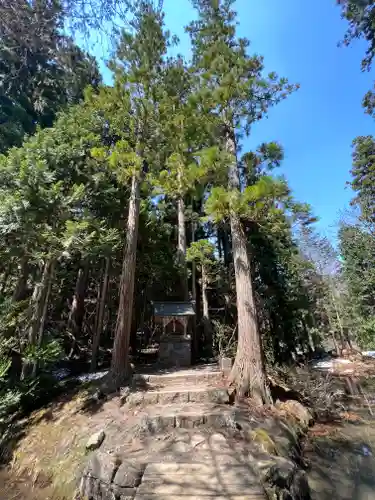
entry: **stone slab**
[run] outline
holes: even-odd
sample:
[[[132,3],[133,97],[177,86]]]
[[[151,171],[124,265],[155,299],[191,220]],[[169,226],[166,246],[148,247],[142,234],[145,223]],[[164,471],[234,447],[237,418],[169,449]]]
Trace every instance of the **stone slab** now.
[[[209,463],[182,463],[169,462],[165,463],[151,463],[147,465],[143,475],[142,482],[146,481],[157,476],[164,476],[171,475],[175,476],[180,475],[184,476],[188,475],[209,476],[216,474],[222,476],[226,475],[226,480],[235,477],[251,477],[253,481],[257,480],[257,474],[249,467],[245,465],[237,465]]]
[[[218,427],[220,428],[233,426],[236,418],[236,410],[226,405],[217,405],[213,403],[193,403],[195,404],[179,405],[175,404],[167,405],[156,405],[144,408],[140,416],[143,422],[142,427],[152,432],[158,432],[166,429],[179,428],[193,428],[201,426]]]
[[[250,493],[261,495],[265,493],[261,486],[250,485],[245,487],[241,484],[222,485],[218,480],[215,485],[213,484],[205,484],[205,478],[202,477],[198,485],[196,481],[189,480],[189,478],[185,478],[185,482],[180,484],[173,482],[173,477],[167,479],[162,483],[148,482],[142,483],[137,490],[137,496],[144,494],[162,495],[174,497],[177,495],[190,496],[194,496],[197,498],[201,498],[205,496],[217,498],[217,496],[222,496],[224,493],[226,498],[231,499],[235,495],[247,495]]]
[[[212,462],[205,463],[152,463],[147,466],[140,486],[137,491],[136,500],[172,500],[193,500],[214,498],[218,500],[258,500],[267,498],[257,476],[251,468],[241,465],[219,464]]]
[[[248,492],[244,495],[226,495],[226,496],[214,494],[197,495],[185,494],[180,495],[178,494],[168,495],[164,493],[160,494],[152,493],[137,493],[134,500],[203,500],[207,499],[224,500],[266,500],[265,493],[258,493]]]
[[[177,404],[185,404],[189,402],[200,403],[210,403],[225,404],[229,403],[229,397],[228,390],[226,389],[211,388],[205,387],[193,389],[189,388],[184,389],[180,387],[174,387],[176,388],[164,389],[157,391],[141,391],[128,394],[127,402],[130,407],[141,405],[154,405],[158,404],[165,405],[176,403]]]

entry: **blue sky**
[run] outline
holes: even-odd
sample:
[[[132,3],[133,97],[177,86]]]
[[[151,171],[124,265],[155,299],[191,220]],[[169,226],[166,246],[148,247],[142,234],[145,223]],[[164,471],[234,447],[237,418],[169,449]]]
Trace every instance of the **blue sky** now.
[[[236,7],[240,24],[239,34],[251,40],[250,51],[264,56],[266,72],[275,71],[280,75],[287,77],[291,82],[300,84],[301,88],[278,106],[270,110],[269,117],[256,125],[250,137],[246,142],[246,147],[251,148],[262,142],[276,140],[282,144],[285,150],[285,158],[281,171],[287,178],[297,199],[311,204],[314,212],[320,219],[319,229],[334,239],[336,222],[340,211],[346,207],[352,195],[346,183],[350,178],[349,171],[351,167],[351,143],[356,136],[372,134],[374,127],[372,119],[364,114],[361,104],[362,97],[372,86],[371,74],[361,72],[360,65],[365,48],[364,42],[358,42],[348,48],[336,46],[345,33],[346,22],[342,20],[335,0],[316,0],[309,2],[302,0],[237,0]],[[181,38],[181,43],[177,51],[189,56],[189,40],[183,28],[194,15],[189,0],[164,0],[167,27]]]

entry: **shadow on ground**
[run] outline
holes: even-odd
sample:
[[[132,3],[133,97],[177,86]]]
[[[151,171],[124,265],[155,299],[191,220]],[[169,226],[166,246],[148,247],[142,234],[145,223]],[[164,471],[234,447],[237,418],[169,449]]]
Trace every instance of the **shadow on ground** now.
[[[306,458],[311,462],[311,468],[309,474],[309,482],[313,492],[313,500],[375,500],[375,419],[365,420],[354,423],[346,423],[335,429],[330,429],[325,426],[313,430],[312,437],[306,449]]]

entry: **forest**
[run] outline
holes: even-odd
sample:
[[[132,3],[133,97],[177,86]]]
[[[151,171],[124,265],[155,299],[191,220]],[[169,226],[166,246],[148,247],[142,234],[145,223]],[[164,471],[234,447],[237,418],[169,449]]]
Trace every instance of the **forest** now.
[[[230,378],[239,395],[248,395],[261,404],[270,402],[267,374],[268,367],[303,363],[323,351],[375,349],[375,137],[354,137],[352,170],[347,176],[354,195],[350,209],[338,215],[337,242],[318,232],[317,219],[308,203],[295,197],[285,178],[278,171],[285,153],[277,138],[252,150],[244,149],[244,138],[283,100],[300,91],[298,83],[270,71],[260,55],[252,55],[248,39],[239,37],[234,0],[192,0],[196,19],[185,26],[191,42],[191,59],[169,55],[179,42],[167,27],[161,2],[106,2],[96,18],[82,17],[84,2],[49,0],[1,0],[0,11],[0,418],[27,396],[32,397],[57,383],[56,373],[62,368],[84,372],[108,369],[112,388],[123,385],[146,349],[159,343],[153,320],[153,301],[195,301],[196,315],[193,343],[193,361],[206,361],[230,354],[235,359]],[[76,32],[99,28],[118,15],[115,7],[123,7],[127,20],[122,30],[113,30],[113,51],[108,65],[113,83],[104,84],[96,59],[76,43]],[[340,2],[336,10],[349,20],[344,45],[362,36],[369,44],[361,66],[370,69],[375,50],[373,1]],[[364,111],[375,118],[375,91],[371,90],[363,98]]]

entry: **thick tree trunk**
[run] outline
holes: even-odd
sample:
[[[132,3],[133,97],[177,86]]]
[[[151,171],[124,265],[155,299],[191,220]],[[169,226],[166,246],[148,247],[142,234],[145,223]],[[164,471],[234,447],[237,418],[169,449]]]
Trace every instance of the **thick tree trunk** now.
[[[81,332],[82,328],[85,310],[85,300],[88,276],[89,274],[89,261],[87,258],[83,263],[82,267],[79,269],[76,282],[75,290],[72,301],[68,322],[68,329],[71,333],[73,337],[73,342],[69,356],[74,354],[78,338]]]
[[[13,293],[12,300],[13,302],[17,302],[25,299],[27,295],[27,283],[29,272],[28,258],[24,255],[21,260],[20,267],[20,275],[17,281],[17,283]]]
[[[139,219],[140,203],[140,180],[138,176],[134,175],[132,179],[132,183],[127,225],[126,242],[123,261],[120,288],[120,295],[111,365],[110,374],[112,381],[116,386],[120,386],[130,374],[129,351],[129,345],[132,320],[134,288],[135,274]]]
[[[240,218],[235,212],[231,211],[230,220],[232,239],[232,248],[235,272],[238,320],[238,346],[235,360],[229,380],[237,387],[237,395],[241,397],[247,394],[260,404],[271,402],[270,394],[267,383],[263,354],[253,291],[250,261],[247,249],[247,239]],[[233,162],[229,167],[229,180],[228,185],[230,190],[240,190],[240,183],[236,157],[236,145],[233,131],[229,131],[227,138],[227,151],[234,156]]]
[[[178,257],[179,263],[181,267],[181,275],[183,299],[188,300],[189,299],[188,286],[188,280],[186,259],[187,243],[186,233],[185,214],[185,205],[184,200],[181,196],[178,201]]]
[[[197,266],[194,260],[192,262],[191,287],[192,299],[195,305],[195,309],[196,313],[192,319],[192,331],[191,354],[191,359],[193,364],[198,358],[199,352],[197,325],[197,281],[196,270]],[[194,244],[195,240],[196,223],[192,219],[191,226],[191,242]],[[194,209],[194,202],[192,199],[192,206]]]
[[[31,300],[31,318],[28,333],[28,340],[29,346],[34,346],[41,345],[43,339],[44,327],[48,308],[48,304],[52,283],[52,278],[54,270],[55,262],[54,260],[48,260],[45,264],[40,282],[36,284],[33,293]],[[22,378],[29,376],[31,365],[29,361],[25,360],[23,365],[22,374]],[[34,367],[33,372],[35,375],[36,369],[36,362],[32,364]]]
[[[103,323],[105,308],[107,293],[109,277],[110,263],[110,259],[108,256],[105,260],[105,268],[104,275],[101,288],[99,303],[98,315],[93,338],[91,363],[90,367],[91,371],[95,371],[97,364],[97,355],[100,343],[100,338],[102,333],[103,327]]]

